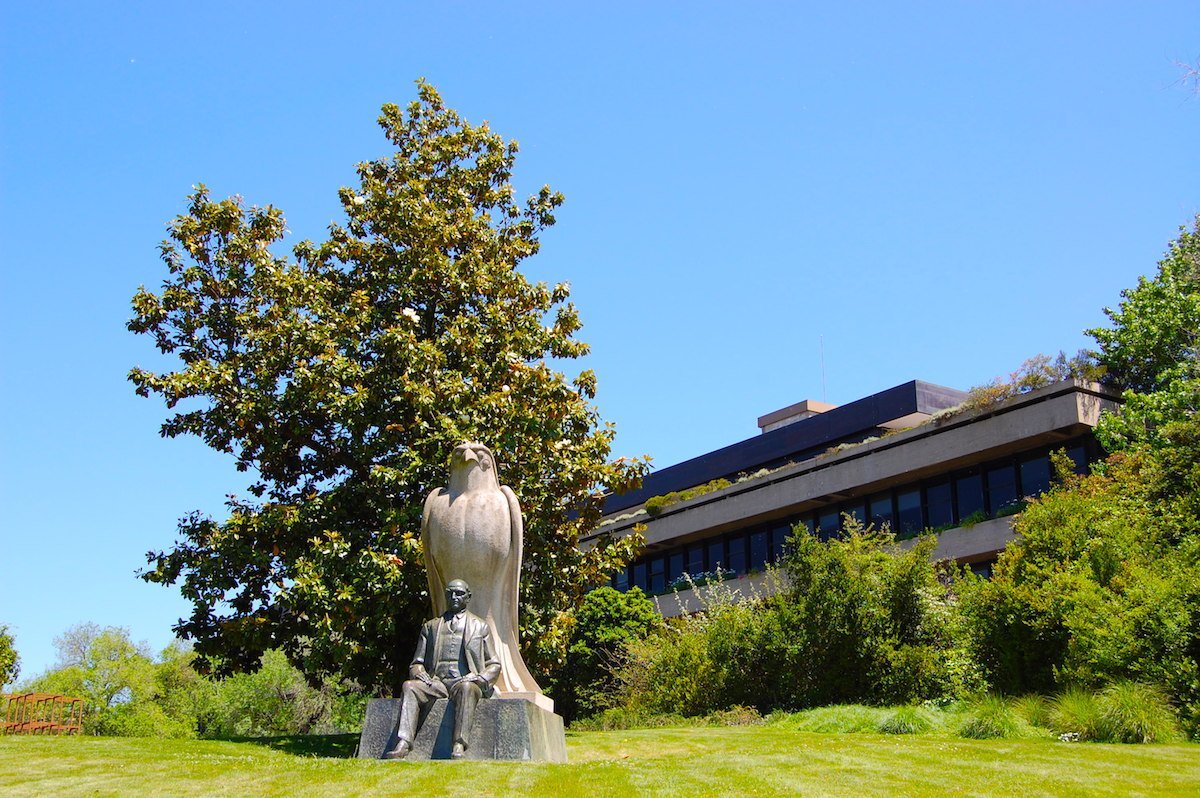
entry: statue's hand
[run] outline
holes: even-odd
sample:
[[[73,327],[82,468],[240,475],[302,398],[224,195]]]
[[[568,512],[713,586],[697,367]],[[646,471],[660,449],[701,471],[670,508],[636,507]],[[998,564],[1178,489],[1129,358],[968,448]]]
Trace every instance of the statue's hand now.
[[[432,680],[422,664],[414,664],[410,669],[410,678],[418,680],[428,685],[432,684]]]

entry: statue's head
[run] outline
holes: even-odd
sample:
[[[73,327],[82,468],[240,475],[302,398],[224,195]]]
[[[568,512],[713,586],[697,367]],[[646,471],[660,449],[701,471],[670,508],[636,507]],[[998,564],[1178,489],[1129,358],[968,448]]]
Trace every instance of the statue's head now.
[[[465,581],[456,579],[448,583],[445,590],[446,602],[449,611],[456,614],[466,609],[471,597],[471,593],[469,587]]]
[[[452,473],[459,470],[466,470],[474,467],[485,473],[496,471],[496,465],[494,456],[488,447],[476,442],[464,442],[455,447],[450,457],[450,469]]]

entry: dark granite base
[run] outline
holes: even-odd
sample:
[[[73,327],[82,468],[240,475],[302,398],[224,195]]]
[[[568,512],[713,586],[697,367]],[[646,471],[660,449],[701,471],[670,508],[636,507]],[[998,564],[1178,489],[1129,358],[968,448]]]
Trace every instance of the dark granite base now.
[[[482,699],[477,706],[473,728],[470,733],[470,745],[463,758],[469,760],[518,760],[540,762],[566,762],[565,736],[562,718],[523,699]],[[447,699],[439,699],[429,707],[407,760],[449,760],[453,741],[454,712]],[[378,759],[395,744],[395,734],[401,703],[399,699],[373,699],[368,705],[358,752],[360,758]]]

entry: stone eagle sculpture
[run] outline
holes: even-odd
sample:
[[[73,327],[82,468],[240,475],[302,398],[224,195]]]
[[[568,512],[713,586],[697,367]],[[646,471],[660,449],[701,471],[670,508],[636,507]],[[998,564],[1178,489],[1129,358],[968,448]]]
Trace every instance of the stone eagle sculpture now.
[[[445,588],[451,580],[463,580],[472,586],[472,611],[488,623],[495,651],[501,663],[501,673],[494,687],[500,693],[542,693],[520,655],[518,629],[518,594],[522,560],[523,522],[517,497],[510,487],[500,485],[494,455],[483,444],[467,442],[456,446],[450,458],[449,486],[433,490],[425,501],[421,532],[429,589],[435,616],[446,612]]]

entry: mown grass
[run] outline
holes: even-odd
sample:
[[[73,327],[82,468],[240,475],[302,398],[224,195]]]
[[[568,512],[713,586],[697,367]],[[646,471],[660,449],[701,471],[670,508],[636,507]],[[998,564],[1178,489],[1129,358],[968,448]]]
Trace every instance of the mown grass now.
[[[1200,745],[1117,745],[1066,743],[1048,739],[962,740],[933,735],[823,734],[796,731],[774,723],[759,726],[568,732],[569,764],[362,761],[348,758],[349,737],[228,742],[143,739],[0,737],[0,793],[9,796],[73,795],[254,796],[302,796],[391,794],[453,796],[534,796],[881,795],[1019,795],[1027,796],[1200,795]]]

